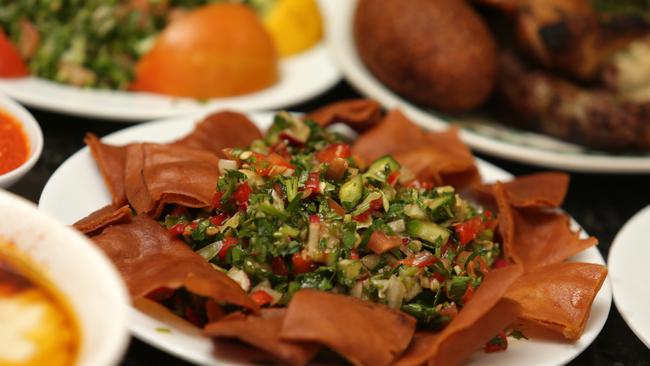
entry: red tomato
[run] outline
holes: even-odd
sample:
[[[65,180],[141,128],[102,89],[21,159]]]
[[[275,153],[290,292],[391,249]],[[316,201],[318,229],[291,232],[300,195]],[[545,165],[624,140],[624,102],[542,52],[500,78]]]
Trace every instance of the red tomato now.
[[[238,244],[238,240],[232,237],[225,237],[222,241],[222,246],[217,255],[221,258],[219,259],[225,260],[227,254],[230,249]]]
[[[435,279],[441,284],[445,281],[445,277],[440,273],[438,272],[434,272],[432,276]]]
[[[187,320],[198,327],[202,327],[202,322],[199,315],[197,314],[195,310],[188,306],[188,307],[185,308],[185,319]]]
[[[508,345],[507,337],[503,331],[500,331],[498,335],[493,338],[485,344],[485,353],[489,353],[506,350]]]
[[[187,224],[183,223],[177,223],[169,229],[169,231],[173,236],[183,235],[184,232],[186,228]]]
[[[320,218],[319,216],[314,214],[315,215],[310,215],[309,220],[311,225],[312,224],[320,224]]]
[[[268,87],[276,82],[278,78],[277,56],[272,39],[257,15],[247,6],[241,4],[221,3],[202,6],[190,11],[169,23],[156,40],[152,48],[140,58],[136,66],[135,80],[131,88],[135,90],[197,98],[212,98],[245,94]]]
[[[391,172],[387,179],[387,183],[392,186],[394,186],[398,180],[400,175],[400,172],[398,171],[395,171]]]
[[[327,163],[330,162],[336,158],[347,158],[351,156],[350,146],[346,144],[332,144],[322,149],[315,153],[315,158],[321,162]]]
[[[271,268],[273,273],[277,275],[286,276],[289,274],[289,271],[286,263],[282,257],[278,256],[279,257],[274,257],[271,262]]]
[[[464,294],[461,299],[463,305],[465,305],[472,299],[474,292],[474,288],[470,285],[468,285],[466,290]]]
[[[248,204],[249,197],[252,190],[248,183],[249,182],[243,182],[237,187],[233,193],[233,196],[237,204],[240,208],[244,210],[247,208]]]
[[[223,193],[219,191],[216,191],[213,196],[212,199],[212,204],[213,208],[218,209],[220,209],[222,206],[222,202],[221,202],[223,195]]]
[[[273,302],[273,297],[271,296],[266,292],[262,290],[258,290],[250,294],[250,298],[260,306],[263,306],[269,304]]]
[[[430,266],[436,263],[437,259],[434,255],[428,252],[421,252],[413,256],[409,257],[402,260],[397,263],[399,263],[411,266],[415,266],[423,268]],[[434,276],[435,278],[435,273]]]
[[[461,245],[465,245],[476,238],[477,235],[484,230],[484,225],[479,215],[467,221],[454,225],[455,230],[459,237],[459,241]]]
[[[0,77],[23,77],[29,75],[27,67],[21,58],[18,52],[14,46],[6,36],[4,32],[0,29]]]
[[[358,249],[351,249],[350,252],[350,259],[356,260],[359,259]]]
[[[210,223],[216,226],[220,226],[228,217],[226,214],[222,213],[215,216],[210,217]]]
[[[320,174],[317,172],[312,172],[310,173],[309,173],[307,181],[305,183],[305,189],[309,189],[313,192],[318,193],[320,193]]]
[[[389,236],[384,233],[380,231],[373,231],[368,241],[367,245],[370,250],[377,254],[381,254],[386,252],[394,248],[399,247],[402,243],[402,239],[397,236]]]
[[[370,210],[368,210],[358,215],[352,217],[352,219],[359,222],[363,222],[367,221],[370,215]]]
[[[294,274],[298,274],[310,272],[316,269],[316,265],[310,260],[306,259],[299,253],[294,253],[292,257],[292,271]]]
[[[383,200],[380,198],[377,199],[370,202],[370,210],[378,210],[382,208],[383,208]]]

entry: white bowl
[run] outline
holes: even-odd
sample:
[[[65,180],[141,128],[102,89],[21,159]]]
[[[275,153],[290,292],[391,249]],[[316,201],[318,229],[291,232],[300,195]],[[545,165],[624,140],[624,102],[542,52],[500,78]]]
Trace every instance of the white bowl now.
[[[30,149],[29,155],[26,161],[21,165],[15,169],[4,174],[0,174],[0,188],[7,188],[16,182],[32,168],[39,158],[41,154],[43,146],[43,137],[41,129],[39,125],[32,115],[22,106],[0,93],[0,110],[3,110],[15,118],[22,126],[26,134],[29,141]]]
[[[75,366],[103,366],[116,365],[124,354],[129,339],[126,323],[127,310],[129,302],[126,289],[118,272],[98,248],[78,232],[61,224],[53,218],[37,209],[32,203],[0,189],[0,237],[12,243],[35,262],[38,270],[48,278],[68,301],[77,318],[81,333],[81,347]]]

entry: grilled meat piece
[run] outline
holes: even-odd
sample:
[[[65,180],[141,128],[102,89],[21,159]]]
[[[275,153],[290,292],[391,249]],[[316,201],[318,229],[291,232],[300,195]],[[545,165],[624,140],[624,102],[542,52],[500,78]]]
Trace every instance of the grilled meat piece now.
[[[637,103],[625,100],[609,89],[586,89],[550,73],[538,70],[529,70],[526,66],[514,53],[506,51],[500,55],[500,74],[497,86],[497,98],[502,108],[505,118],[520,127],[531,129],[565,140],[579,143],[593,148],[613,151],[632,150],[650,150],[650,102]]]

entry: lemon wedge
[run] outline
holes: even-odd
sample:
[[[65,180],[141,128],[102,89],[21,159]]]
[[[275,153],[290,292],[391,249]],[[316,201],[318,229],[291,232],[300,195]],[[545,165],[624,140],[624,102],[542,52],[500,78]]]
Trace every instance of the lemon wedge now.
[[[271,35],[275,44],[280,57],[287,57],[301,52],[310,48],[321,40],[323,32],[322,27],[322,21],[318,6],[315,0],[278,0],[264,18],[264,24]]]

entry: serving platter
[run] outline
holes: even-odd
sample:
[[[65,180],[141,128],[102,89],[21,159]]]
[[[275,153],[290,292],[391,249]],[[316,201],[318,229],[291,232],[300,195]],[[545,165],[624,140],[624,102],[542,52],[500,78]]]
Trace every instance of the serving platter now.
[[[83,148],[61,165],[48,181],[40,198],[39,207],[66,224],[71,224],[93,211],[110,203],[111,197],[96,166],[88,148]],[[231,354],[215,357],[212,341],[201,336],[199,330],[180,319],[161,312],[158,306],[151,302],[144,300],[137,302],[130,312],[129,326],[134,335],[155,347],[191,362],[208,365],[239,365],[247,362],[239,358],[234,362]],[[604,325],[611,305],[611,285],[607,279],[594,302],[591,315],[583,335],[575,344],[536,340],[513,340],[506,352],[488,354],[477,351],[468,365],[563,365],[581,353],[596,337]],[[166,142],[179,138],[193,129],[193,124],[203,118],[202,113],[191,116],[173,118],[135,126],[117,132],[105,137],[102,141],[118,145],[141,141]],[[485,182],[508,179],[512,177],[509,173],[482,160],[477,162]],[[591,248],[571,259],[578,261],[604,264],[604,260],[596,248]],[[272,113],[248,113],[249,117],[264,131],[272,122]],[[220,354],[229,350],[220,349]]]
[[[647,206],[631,218],[622,228],[616,236],[610,249],[608,257],[608,262],[610,277],[612,284],[614,301],[623,318],[632,330],[646,346],[650,349],[650,314],[647,309],[647,305],[650,301],[650,289],[647,285],[647,276],[645,271],[647,266],[646,260],[650,254],[650,247],[647,232],[650,225],[650,206]]]
[[[345,78],[361,93],[377,100],[388,108],[399,108],[415,122],[429,128],[438,130],[447,128],[451,125],[462,127],[461,138],[475,151],[528,164],[572,171],[607,173],[633,173],[650,172],[650,153],[626,154],[614,154],[592,150],[547,136],[506,126],[484,115],[479,114],[452,118],[432,110],[426,109],[408,101],[385,86],[368,70],[358,55],[353,35],[353,18],[358,0],[331,0],[331,10],[326,22],[327,32],[327,42],[333,56]]]
[[[135,122],[180,115],[185,115],[202,110],[225,108],[248,110],[273,110],[291,106],[310,99],[333,87],[340,80],[340,73],[323,41],[310,49],[291,57],[279,60],[279,79],[276,84],[257,92],[238,96],[201,101],[188,98],[181,98],[149,93],[81,88],[62,84],[36,77],[13,79],[0,79],[0,92],[5,94],[28,106],[64,114],[122,122]],[[324,22],[332,11],[330,1],[318,0]]]

